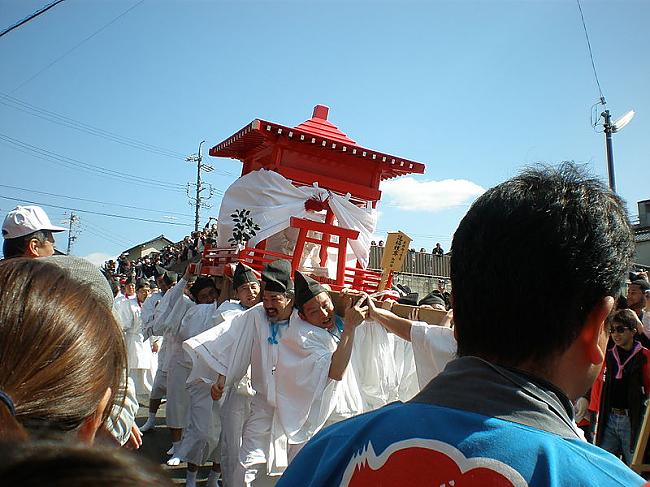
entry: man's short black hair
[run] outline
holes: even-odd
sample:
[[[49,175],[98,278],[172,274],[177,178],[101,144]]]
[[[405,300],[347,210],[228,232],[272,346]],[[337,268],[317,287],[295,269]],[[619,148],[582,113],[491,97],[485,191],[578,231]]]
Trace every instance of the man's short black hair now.
[[[149,282],[148,280],[143,278],[140,278],[136,280],[136,291],[142,288],[149,288],[151,287]]]
[[[169,272],[165,272],[162,276],[162,280],[167,286],[171,286],[173,284],[177,282],[177,280],[176,273]]]
[[[541,365],[566,350],[579,334],[587,316],[596,304],[606,296],[619,296],[634,249],[633,238],[623,201],[574,163],[563,163],[557,167],[539,166],[525,170],[522,174],[487,191],[472,206],[461,222],[453,238],[451,264],[455,324],[459,356],[474,355],[502,365],[516,366],[528,360]]]
[[[631,282],[630,285],[638,286],[641,292],[645,293],[646,292],[650,289],[650,283],[647,281],[643,279],[636,279]]]
[[[42,247],[48,239],[53,241],[52,232],[45,230],[39,230],[23,236],[10,239],[4,239],[3,246],[3,254],[5,259],[24,256],[29,244],[32,239],[36,239]]]

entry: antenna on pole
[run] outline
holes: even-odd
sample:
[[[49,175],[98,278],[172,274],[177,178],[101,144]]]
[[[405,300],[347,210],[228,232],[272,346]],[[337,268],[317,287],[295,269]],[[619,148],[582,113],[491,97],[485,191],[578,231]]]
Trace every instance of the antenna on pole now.
[[[609,187],[612,192],[616,192],[614,165],[613,157],[612,134],[618,132],[631,121],[634,116],[635,112],[631,110],[621,117],[612,123],[610,112],[607,108],[601,112],[599,117],[596,117],[598,104],[606,106],[606,101],[599,81],[589,37],[581,5],[580,0],[576,0],[578,6],[588,48],[590,58],[595,80],[599,91],[599,102],[592,106],[592,124],[595,129],[598,124],[598,119],[603,118],[603,131],[605,135],[607,166],[608,171]]]

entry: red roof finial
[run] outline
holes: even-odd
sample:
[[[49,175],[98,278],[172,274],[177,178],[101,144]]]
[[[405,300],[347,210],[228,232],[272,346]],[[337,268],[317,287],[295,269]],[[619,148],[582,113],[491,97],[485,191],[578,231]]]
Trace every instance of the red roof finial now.
[[[327,120],[329,109],[327,106],[319,104],[314,107],[312,118],[295,127],[297,129],[329,140],[333,142],[339,142],[348,145],[356,145],[355,141],[349,138],[346,134],[342,132],[333,124]]]
[[[314,108],[312,118],[317,118],[325,120],[327,120],[329,109],[327,106],[318,104]]]

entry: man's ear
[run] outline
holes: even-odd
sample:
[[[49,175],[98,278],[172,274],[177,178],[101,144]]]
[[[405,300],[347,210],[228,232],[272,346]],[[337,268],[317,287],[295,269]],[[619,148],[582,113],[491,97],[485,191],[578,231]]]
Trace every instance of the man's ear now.
[[[39,250],[40,244],[38,240],[39,239],[33,238],[31,239],[30,239],[26,247],[25,253],[25,257],[35,258],[40,256],[39,254]]]
[[[112,393],[110,386],[106,391],[95,412],[85,419],[78,430],[78,438],[85,443],[92,444],[94,441],[96,433],[101,425],[104,412]]]
[[[596,303],[588,315],[580,333],[579,339],[583,345],[584,350],[590,363],[596,365],[603,362],[606,351],[606,343],[604,340],[604,323],[614,307],[614,298],[610,296],[606,296]]]

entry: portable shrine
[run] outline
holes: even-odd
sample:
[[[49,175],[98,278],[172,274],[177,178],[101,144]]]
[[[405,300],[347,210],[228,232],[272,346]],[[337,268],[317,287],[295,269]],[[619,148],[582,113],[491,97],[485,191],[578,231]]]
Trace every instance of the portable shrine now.
[[[210,156],[237,159],[243,162],[241,175],[225,192],[219,214],[217,246],[204,250],[201,268],[201,274],[222,275],[226,264],[239,260],[259,271],[266,262],[282,258],[291,261],[293,270],[300,269],[321,282],[328,283],[335,291],[347,286],[374,293],[382,277],[379,273],[367,270],[370,240],[376,226],[376,206],[381,197],[379,182],[404,175],[424,173],[424,164],[362,147],[328,120],[329,107],[317,104],[310,119],[293,128],[260,119],[255,120],[209,150]]]

